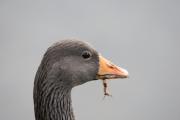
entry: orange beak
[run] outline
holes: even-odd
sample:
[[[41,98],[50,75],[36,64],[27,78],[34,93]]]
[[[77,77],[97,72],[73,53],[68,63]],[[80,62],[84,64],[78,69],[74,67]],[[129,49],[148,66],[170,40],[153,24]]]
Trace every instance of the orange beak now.
[[[128,73],[127,70],[124,69],[117,66],[113,64],[109,61],[103,57],[101,56],[99,56],[99,68],[97,76],[97,79],[103,79],[101,80],[107,79],[111,79],[122,78],[126,78],[128,77]]]

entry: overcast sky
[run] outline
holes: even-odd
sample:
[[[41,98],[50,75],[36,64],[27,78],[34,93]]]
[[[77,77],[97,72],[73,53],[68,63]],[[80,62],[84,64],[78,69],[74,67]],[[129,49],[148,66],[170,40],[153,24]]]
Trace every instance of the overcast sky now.
[[[48,0],[0,0],[0,78],[0,120],[35,120],[33,106],[33,83],[35,74],[44,53],[49,46],[58,40],[71,37],[78,38],[89,43],[104,56],[109,59],[114,63],[128,70],[130,74],[130,78],[126,79],[120,79],[109,82],[110,90],[113,98],[106,97],[103,101],[103,89],[101,81],[90,82],[74,88],[72,92],[73,107],[74,109],[76,120],[180,120],[180,1],[176,0]]]

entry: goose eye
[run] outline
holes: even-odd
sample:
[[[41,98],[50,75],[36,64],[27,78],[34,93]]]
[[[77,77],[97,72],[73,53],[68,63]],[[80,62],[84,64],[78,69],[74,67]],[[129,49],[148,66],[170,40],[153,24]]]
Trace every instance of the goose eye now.
[[[91,57],[91,53],[89,51],[85,51],[82,53],[82,57],[85,59],[87,59]]]

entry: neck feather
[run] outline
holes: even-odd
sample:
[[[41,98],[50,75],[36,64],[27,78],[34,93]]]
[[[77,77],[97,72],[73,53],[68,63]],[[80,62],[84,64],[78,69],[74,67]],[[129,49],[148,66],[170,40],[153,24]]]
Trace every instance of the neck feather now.
[[[74,117],[71,100],[71,91],[72,87],[68,87],[62,82],[57,82],[57,78],[58,79],[57,77],[52,77],[48,78],[46,74],[41,75],[37,74],[35,79],[34,88],[34,104],[35,116],[36,120],[75,120]],[[62,80],[58,80],[59,81],[64,81]]]
[[[36,120],[74,120],[73,109],[72,111],[71,95],[71,91],[70,89],[66,89],[53,86],[49,86],[51,87],[48,90],[42,91],[39,93],[38,92],[38,96],[34,99],[35,111]]]

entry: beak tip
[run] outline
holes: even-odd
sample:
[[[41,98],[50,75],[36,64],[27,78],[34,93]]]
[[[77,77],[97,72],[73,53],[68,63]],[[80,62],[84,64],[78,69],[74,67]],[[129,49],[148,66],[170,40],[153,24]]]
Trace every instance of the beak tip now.
[[[122,69],[123,75],[126,77],[124,78],[129,78],[129,74],[127,70],[126,69]]]

